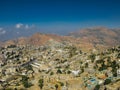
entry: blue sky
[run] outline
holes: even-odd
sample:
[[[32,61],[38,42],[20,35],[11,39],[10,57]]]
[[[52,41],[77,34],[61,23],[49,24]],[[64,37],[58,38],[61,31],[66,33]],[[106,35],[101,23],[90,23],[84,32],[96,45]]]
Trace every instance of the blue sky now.
[[[46,27],[45,28],[57,27],[62,29],[63,28],[71,29],[76,29],[90,27],[98,26],[115,27],[120,27],[120,0],[0,0],[0,26],[5,25],[7,25],[19,23],[31,24],[35,24],[42,27],[42,28]]]

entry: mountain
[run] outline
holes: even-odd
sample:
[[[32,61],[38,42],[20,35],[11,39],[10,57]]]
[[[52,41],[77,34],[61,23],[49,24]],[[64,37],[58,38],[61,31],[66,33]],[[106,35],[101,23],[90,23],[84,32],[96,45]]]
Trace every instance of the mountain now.
[[[39,46],[37,45],[43,45],[48,44],[52,42],[54,43],[55,42],[64,42],[65,41],[74,43],[72,42],[76,40],[76,38],[73,38],[69,36],[62,36],[54,34],[48,34],[36,33],[31,36],[29,37],[21,37],[17,39],[9,40],[5,42],[4,41],[4,45],[16,44],[17,45],[27,45],[27,44]]]
[[[67,36],[69,36],[81,39],[81,41],[86,42],[90,44],[94,45],[94,47],[98,48],[99,47],[103,47],[101,46],[106,47],[110,47],[115,45],[119,45],[120,43],[120,35],[119,37],[120,33],[120,29],[110,29],[103,27],[98,27],[96,28],[92,28],[84,29],[77,31],[69,33],[69,35]]]
[[[26,44],[35,45],[45,45],[50,43],[51,40],[53,44],[55,42],[57,42],[55,41],[63,43],[64,42],[68,42],[78,47],[79,47],[84,50],[90,50],[95,48],[96,49],[101,49],[99,50],[105,49],[110,47],[115,46],[120,44],[120,29],[110,29],[102,27],[98,27],[96,28],[92,28],[84,29],[77,31],[69,33],[70,34],[66,36],[62,36],[54,34],[50,34],[36,33],[31,36],[27,37],[21,37],[17,39],[9,40],[4,43],[4,45],[16,44],[17,45],[28,45]]]

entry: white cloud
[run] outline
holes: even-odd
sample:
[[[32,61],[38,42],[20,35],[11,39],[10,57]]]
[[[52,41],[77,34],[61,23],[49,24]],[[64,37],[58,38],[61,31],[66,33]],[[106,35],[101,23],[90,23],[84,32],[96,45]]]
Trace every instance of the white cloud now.
[[[33,23],[32,25],[19,23],[14,26],[18,29],[22,27],[24,29],[28,29],[29,31],[30,28],[34,28],[35,26]]]
[[[0,33],[5,34],[7,32],[4,30]]]
[[[0,28],[0,35],[2,35],[6,33],[6,31],[5,30],[1,30]]]
[[[17,23],[15,27],[19,29],[20,28],[24,25],[20,23],[18,23],[18,25]]]
[[[25,29],[29,29],[28,30],[35,27],[35,25],[34,24],[30,25],[26,24],[25,27]]]

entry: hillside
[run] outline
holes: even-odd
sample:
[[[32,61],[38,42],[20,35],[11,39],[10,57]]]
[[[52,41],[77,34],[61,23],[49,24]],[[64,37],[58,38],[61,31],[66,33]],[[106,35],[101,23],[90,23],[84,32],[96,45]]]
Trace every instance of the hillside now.
[[[28,45],[26,44],[34,45],[36,46],[49,44],[49,43],[51,40],[59,42],[66,42],[73,43],[71,44],[78,46],[76,47],[80,47],[83,50],[90,50],[95,48],[96,49],[105,49],[110,47],[115,46],[120,44],[120,38],[119,33],[120,35],[120,29],[111,29],[100,27],[96,28],[92,28],[84,29],[70,33],[69,34],[68,36],[62,36],[54,34],[46,34],[38,33],[31,35],[33,36],[27,37],[22,37],[17,39],[11,40],[6,41],[4,44],[5,45],[15,44],[18,45]]]
[[[101,52],[97,51],[97,50],[93,52],[85,52],[81,50],[81,49],[74,46],[69,43],[61,43],[56,41],[50,40],[50,45],[46,44],[45,46],[41,46],[25,45],[18,46],[14,45],[9,45],[8,47],[4,47],[0,48],[0,90],[52,90],[119,90],[120,88],[120,58],[120,46],[115,47],[107,49]]]
[[[119,37],[120,33],[120,29],[110,29],[102,27],[98,27],[96,28],[92,28],[84,29],[74,32],[69,33],[69,36],[75,37],[80,39],[84,42],[90,43],[90,44],[94,45],[94,47],[98,48],[103,46],[104,47],[109,47],[113,46],[118,45],[120,44],[120,35]]]

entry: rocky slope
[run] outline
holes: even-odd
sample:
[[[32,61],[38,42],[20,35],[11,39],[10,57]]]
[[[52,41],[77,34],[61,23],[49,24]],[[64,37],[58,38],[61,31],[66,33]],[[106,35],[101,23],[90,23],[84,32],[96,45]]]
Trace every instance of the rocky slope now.
[[[76,38],[80,38],[82,41],[87,42],[93,45],[98,48],[100,45],[100,47],[103,46],[110,47],[115,45],[119,45],[120,43],[120,38],[119,33],[120,35],[120,29],[110,29],[102,27],[96,27],[98,28],[93,28],[83,29],[79,31],[73,32],[70,33],[69,36],[76,37]]]
[[[90,50],[94,48],[99,49],[105,49],[109,47],[115,46],[120,44],[120,38],[119,33],[120,35],[120,29],[111,29],[100,27],[96,28],[82,29],[82,30],[70,33],[69,34],[68,36],[61,36],[53,34],[45,34],[37,33],[33,35],[30,37],[22,37],[14,40],[10,40],[6,42],[5,43],[4,45],[16,44],[19,45],[24,45],[28,44],[33,45],[42,45],[49,44],[49,41],[54,40],[54,41],[63,42],[69,42],[83,49],[84,50]]]

